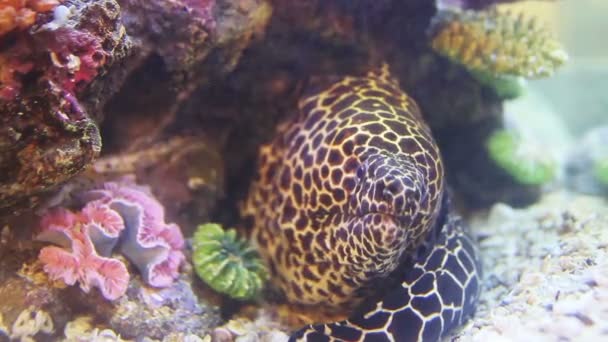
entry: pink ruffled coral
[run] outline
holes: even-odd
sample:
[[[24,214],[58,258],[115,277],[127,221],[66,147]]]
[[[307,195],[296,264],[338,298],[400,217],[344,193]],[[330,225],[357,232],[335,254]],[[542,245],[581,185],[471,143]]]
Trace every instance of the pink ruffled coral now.
[[[120,234],[125,227],[122,217],[118,213],[107,206],[97,202],[90,202],[82,209],[81,214],[82,219],[87,223],[89,235],[98,253],[103,256],[110,256],[118,240]]]
[[[147,188],[142,187],[127,183],[119,183],[111,182],[105,184],[103,189],[88,192],[85,196],[94,198],[98,197],[98,201],[105,203],[121,215],[125,222],[126,232],[120,247],[121,253],[137,266],[144,279],[149,285],[157,287],[168,287],[178,275],[179,267],[185,258],[183,254],[184,241],[181,231],[177,225],[165,223],[164,208],[151,194]]]
[[[56,241],[55,237],[60,237],[58,244],[63,245],[65,240],[70,241],[69,250],[54,246],[45,247],[40,251],[39,258],[44,265],[43,270],[54,280],[62,280],[69,285],[73,285],[78,282],[82,290],[88,293],[93,286],[99,288],[103,296],[111,301],[123,295],[126,291],[129,279],[129,274],[124,264],[118,260],[105,257],[98,255],[90,236],[90,229],[96,222],[88,222],[79,215],[64,209],[58,209],[46,214],[42,221],[43,230],[37,238],[49,241]]]
[[[84,192],[80,197],[87,203],[78,214],[59,207],[48,212],[42,217],[41,230],[37,239],[54,243],[62,247],[44,247],[40,254],[46,272],[54,279],[61,279],[67,284],[72,285],[78,281],[82,289],[87,291],[92,287],[98,287],[107,299],[116,299],[125,292],[129,277],[125,267],[119,260],[109,258],[113,251],[117,250],[130,260],[140,271],[145,282],[154,287],[167,287],[179,276],[179,268],[185,258],[183,252],[184,240],[180,229],[177,225],[165,222],[163,206],[155,199],[147,188],[138,186],[131,182],[107,182],[101,189]]]

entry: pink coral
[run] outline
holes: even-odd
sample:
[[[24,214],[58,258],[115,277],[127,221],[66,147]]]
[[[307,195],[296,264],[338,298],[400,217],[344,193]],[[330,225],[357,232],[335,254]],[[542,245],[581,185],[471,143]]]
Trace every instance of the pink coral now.
[[[44,215],[41,221],[41,231],[37,239],[54,243],[62,247],[45,247],[40,254],[40,260],[45,264],[44,269],[54,279],[61,279],[67,284],[71,285],[78,281],[83,290],[88,291],[90,287],[98,287],[107,299],[116,299],[125,292],[128,279],[124,265],[118,260],[109,258],[115,249],[128,258],[139,270],[145,282],[154,287],[169,287],[179,275],[179,268],[185,258],[183,252],[184,240],[180,229],[177,225],[165,222],[163,206],[155,199],[147,188],[138,186],[131,182],[107,182],[101,189],[93,190],[80,194],[86,204],[79,213],[74,213],[66,209],[58,208],[51,210]],[[71,253],[65,250],[71,247]]]
[[[117,242],[120,234],[125,227],[122,217],[118,213],[107,206],[97,202],[90,202],[82,209],[81,214],[82,219],[86,222],[89,230],[89,236],[99,254],[103,256],[110,256]]]
[[[91,191],[84,196],[100,198],[96,201],[104,202],[118,212],[124,220],[127,232],[120,247],[120,252],[136,265],[147,283],[156,287],[168,287],[178,275],[179,266],[185,260],[182,250],[184,246],[184,241],[181,231],[177,225],[165,223],[164,208],[151,194],[148,189],[125,182],[121,183],[109,182],[104,185],[103,189]]]
[[[70,242],[70,251],[60,247],[52,246],[45,247],[40,251],[39,258],[44,265],[44,271],[54,280],[62,280],[69,285],[74,285],[77,281],[83,290],[88,293],[93,286],[99,288],[103,296],[111,301],[123,295],[126,291],[129,279],[129,274],[124,264],[118,260],[104,257],[97,254],[95,247],[90,237],[90,229],[94,222],[87,222],[78,215],[64,209],[59,209],[51,212],[44,217],[42,223],[42,231],[38,238],[44,240],[53,240],[53,233],[67,238]]]

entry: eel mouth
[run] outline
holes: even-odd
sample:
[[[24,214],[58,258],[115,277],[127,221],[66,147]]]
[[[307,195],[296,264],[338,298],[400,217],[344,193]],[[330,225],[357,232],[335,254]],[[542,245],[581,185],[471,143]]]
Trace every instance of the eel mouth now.
[[[312,215],[315,218],[323,220],[337,216],[348,217],[355,219],[359,219],[363,220],[372,216],[379,215],[384,220],[390,220],[401,226],[406,227],[408,223],[412,221],[412,216],[405,214],[398,214],[394,212],[388,211],[378,210],[373,211],[359,212],[352,213],[352,212],[337,211],[329,212],[325,211],[321,211],[313,212]]]
[[[408,227],[409,223],[412,221],[412,217],[409,215],[404,215],[406,214],[400,215],[392,212],[376,211],[371,211],[360,214],[356,216],[361,219],[365,219],[372,216],[379,215],[384,220],[390,220],[395,222],[395,224],[404,228]]]

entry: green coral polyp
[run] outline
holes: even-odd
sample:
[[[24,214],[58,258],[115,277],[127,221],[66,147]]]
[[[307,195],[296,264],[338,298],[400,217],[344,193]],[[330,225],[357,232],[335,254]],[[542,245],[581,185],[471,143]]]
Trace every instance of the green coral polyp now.
[[[247,300],[255,297],[259,292],[268,278],[268,274],[263,263],[258,254],[244,239],[238,239],[235,229],[224,230],[219,224],[208,223],[199,226],[193,237],[193,261],[197,275],[214,290],[236,299]]]
[[[604,158],[596,161],[594,165],[594,172],[595,176],[600,182],[606,186],[608,186],[608,156]]]
[[[539,153],[529,153],[524,141],[515,133],[505,130],[500,130],[493,133],[486,142],[486,147],[492,159],[518,182],[527,185],[541,185],[546,183],[553,179],[557,168],[555,161],[548,157]]]

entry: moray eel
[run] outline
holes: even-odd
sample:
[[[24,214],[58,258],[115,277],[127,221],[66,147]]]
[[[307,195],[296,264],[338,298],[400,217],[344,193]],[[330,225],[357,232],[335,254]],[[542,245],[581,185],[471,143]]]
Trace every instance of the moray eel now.
[[[250,225],[252,240],[269,266],[273,284],[283,292],[287,301],[292,304],[353,312],[349,318],[338,322],[310,324],[291,335],[293,341],[436,341],[461,324],[474,312],[480,289],[480,264],[475,244],[467,234],[464,222],[450,210],[445,187],[444,168],[438,147],[415,102],[403,92],[386,65],[361,77],[345,77],[325,88],[310,94],[300,101],[298,114],[279,126],[277,136],[259,150],[258,171],[242,210],[243,216]]]

